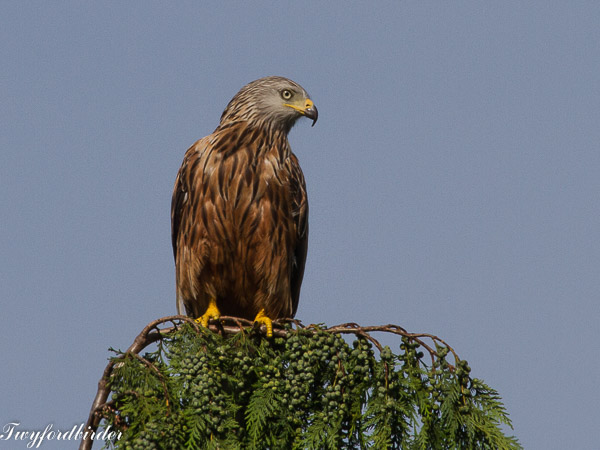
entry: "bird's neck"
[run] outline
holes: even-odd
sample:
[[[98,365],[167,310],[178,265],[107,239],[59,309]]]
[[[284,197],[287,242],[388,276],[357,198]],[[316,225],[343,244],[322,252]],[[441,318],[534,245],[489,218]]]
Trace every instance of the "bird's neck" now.
[[[215,144],[216,149],[222,148],[225,152],[230,154],[236,151],[246,149],[252,149],[252,153],[255,158],[260,158],[275,151],[279,152],[277,157],[283,161],[288,158],[291,151],[287,136],[288,130],[281,127],[276,127],[269,124],[257,124],[245,121],[238,121],[234,122],[221,123],[214,133],[217,137]]]
[[[289,157],[290,151],[289,142],[287,136],[287,131],[280,128],[268,127],[264,127],[259,134],[262,136],[259,144],[256,148],[256,157],[258,158],[276,152],[279,160],[283,162]]]

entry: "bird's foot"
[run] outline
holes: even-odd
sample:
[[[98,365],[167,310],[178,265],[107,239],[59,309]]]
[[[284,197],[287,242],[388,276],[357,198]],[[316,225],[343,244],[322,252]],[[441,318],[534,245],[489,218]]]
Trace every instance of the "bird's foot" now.
[[[273,335],[273,329],[272,320],[267,316],[266,315],[264,309],[261,309],[256,316],[254,320],[254,322],[260,324],[264,324],[266,328],[266,334],[268,338],[272,337]]]
[[[220,315],[221,315],[219,310],[214,299],[211,299],[207,308],[206,312],[200,317],[194,320],[200,324],[204,327],[207,327],[210,319],[214,319],[215,320],[219,319]]]

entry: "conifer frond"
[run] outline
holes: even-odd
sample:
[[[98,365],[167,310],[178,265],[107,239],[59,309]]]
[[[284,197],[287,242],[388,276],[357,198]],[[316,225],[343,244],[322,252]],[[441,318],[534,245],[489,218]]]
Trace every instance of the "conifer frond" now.
[[[234,318],[224,318],[208,330],[180,315],[149,323],[127,352],[118,352],[105,371],[88,422],[92,428],[102,424],[122,433],[122,438],[106,443],[110,447],[125,449],[185,449],[206,448],[302,449],[377,448],[416,449],[444,448],[515,449],[521,448],[516,438],[503,434],[501,425],[512,425],[498,393],[480,380],[470,376],[471,368],[445,342],[433,335],[409,333],[395,325],[369,327],[347,324],[326,328],[321,325],[304,326],[295,320],[281,323],[274,330],[274,338],[268,339],[249,322]],[[397,350],[382,346],[374,336],[378,331],[399,336]],[[157,349],[140,356],[140,351],[152,342],[158,342]],[[342,334],[355,335],[350,344],[342,338]],[[174,325],[167,329],[158,326],[168,322]],[[84,440],[80,449],[90,448]]]

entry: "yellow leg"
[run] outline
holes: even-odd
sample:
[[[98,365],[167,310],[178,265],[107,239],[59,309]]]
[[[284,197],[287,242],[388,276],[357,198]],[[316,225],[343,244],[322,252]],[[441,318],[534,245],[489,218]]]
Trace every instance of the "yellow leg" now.
[[[260,324],[264,324],[266,327],[266,332],[268,338],[272,337],[273,333],[273,328],[271,319],[267,316],[266,317],[264,309],[261,309],[256,316],[254,320],[256,322]]]
[[[200,317],[196,319],[196,322],[200,323],[203,327],[207,327],[210,319],[218,319],[220,316],[220,312],[217,307],[216,300],[211,299],[207,308],[206,312]]]

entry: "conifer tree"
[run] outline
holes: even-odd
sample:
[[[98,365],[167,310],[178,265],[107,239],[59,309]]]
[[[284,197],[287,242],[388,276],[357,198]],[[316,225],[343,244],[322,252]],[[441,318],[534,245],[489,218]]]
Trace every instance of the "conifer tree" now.
[[[471,377],[471,369],[448,344],[434,335],[409,333],[395,325],[369,327],[347,324],[327,328],[321,325],[304,326],[298,321],[279,322],[271,339],[246,320],[225,317],[206,329],[185,316],[173,316],[154,321],[145,328],[126,352],[117,351],[103,374],[88,422],[91,430],[109,426],[123,434],[106,445],[120,449],[314,449],[394,448],[402,449],[521,449],[516,438],[504,434],[501,426],[512,427],[498,393],[479,379]],[[386,332],[396,337],[395,347],[384,346],[373,336]],[[91,441],[83,441],[80,449],[91,448]],[[170,322],[171,328],[160,328]]]

